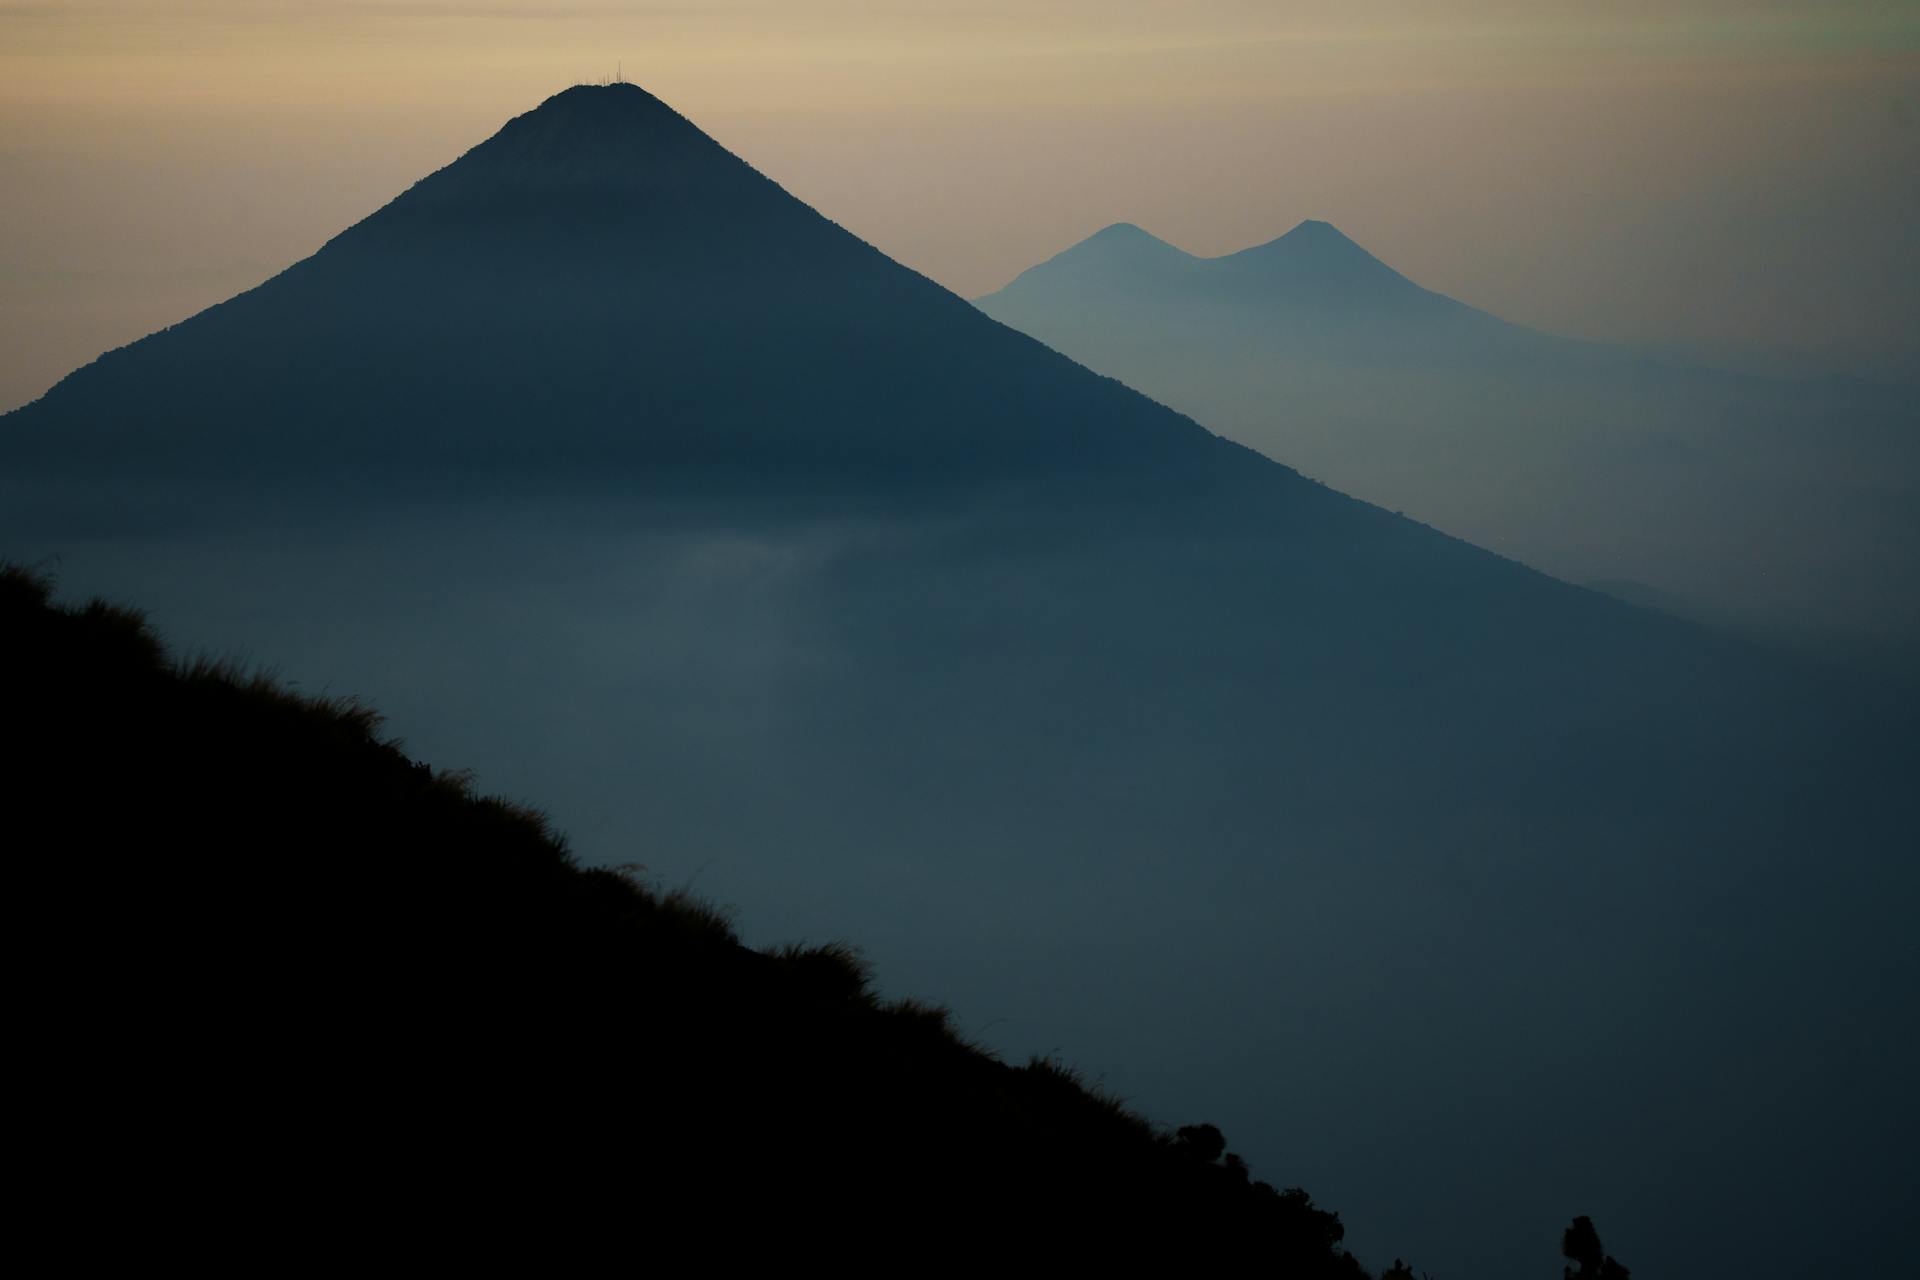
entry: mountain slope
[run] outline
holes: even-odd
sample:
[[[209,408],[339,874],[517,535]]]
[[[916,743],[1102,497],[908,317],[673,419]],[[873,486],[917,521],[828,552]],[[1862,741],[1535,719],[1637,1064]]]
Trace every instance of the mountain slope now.
[[[1362,1277],[1336,1216],[1250,1177],[1208,1126],[1161,1132],[1050,1062],[1011,1068],[961,1041],[940,1008],[875,997],[858,957],[843,946],[748,951],[720,915],[680,896],[657,896],[624,874],[580,867],[538,814],[474,794],[460,775],[433,771],[378,737],[378,717],[357,703],[301,698],[265,679],[168,659],[139,616],[102,605],[57,609],[44,580],[0,566],[0,660],[10,748],[35,761],[14,777],[48,825],[37,835],[15,814],[16,854],[43,853],[21,878],[36,910],[24,940],[66,962],[26,985],[16,1015],[18,1081],[58,1123],[16,1148],[37,1168],[36,1230],[110,1214],[129,1258],[160,1236],[211,1255],[240,1258],[317,1237],[327,1256],[431,1247],[459,1256],[635,1249],[642,1220],[657,1250],[752,1223],[760,1243],[734,1242],[728,1253],[844,1263],[922,1249],[911,1232],[963,1237],[962,1257],[1071,1251],[1080,1259],[1179,1258],[1201,1245],[1301,1276]],[[195,1175],[182,1183],[169,1168],[180,1145],[194,1150]],[[197,1222],[209,1200],[221,1206],[218,1228]]]
[[[94,364],[0,426],[0,537],[17,557],[58,556],[68,580],[146,600],[185,645],[244,645],[313,687],[365,689],[426,752],[470,759],[493,785],[549,799],[590,849],[644,848],[659,875],[741,904],[778,937],[813,929],[862,938],[892,981],[949,995],[968,1030],[1015,1058],[1059,1049],[1162,1115],[1200,1096],[1256,1164],[1282,1161],[1373,1233],[1362,1252],[1404,1249],[1440,1273],[1516,1279],[1536,1269],[1536,1247],[1473,1226],[1593,1213],[1628,1257],[1662,1257],[1675,1271],[1885,1269],[1903,1255],[1914,1038],[1898,1016],[1916,976],[1899,913],[1910,898],[1911,703],[1571,586],[1310,482],[1000,325],[790,200],[636,89],[566,92],[268,285]],[[1782,1226],[1764,1241],[1743,1230],[1760,1205]]]
[[[1412,284],[1324,222],[1306,222],[1273,242],[1219,258],[1197,259],[1145,234],[1098,233],[977,302],[988,313],[1324,481],[1574,581],[1637,580],[1684,603],[1691,615],[1881,659],[1895,672],[1920,633],[1920,417],[1901,388],[1737,377],[1650,359],[1628,350],[1565,340],[1510,324]]]

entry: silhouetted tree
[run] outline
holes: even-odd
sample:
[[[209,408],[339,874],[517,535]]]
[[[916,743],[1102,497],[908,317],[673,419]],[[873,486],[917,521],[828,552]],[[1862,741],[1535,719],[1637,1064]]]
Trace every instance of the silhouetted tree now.
[[[1574,1264],[1563,1268],[1563,1280],[1628,1280],[1630,1270],[1606,1253],[1590,1217],[1582,1215],[1575,1218],[1563,1234],[1562,1254]]]
[[[1176,1147],[1204,1162],[1210,1163],[1220,1159],[1225,1151],[1225,1139],[1221,1129],[1211,1124],[1202,1124],[1180,1127],[1176,1132]]]

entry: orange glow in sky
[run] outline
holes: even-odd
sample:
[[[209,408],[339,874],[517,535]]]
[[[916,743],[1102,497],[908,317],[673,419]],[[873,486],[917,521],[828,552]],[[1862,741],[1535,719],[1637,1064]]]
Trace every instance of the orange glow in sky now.
[[[0,409],[25,401],[78,363],[267,277],[561,87],[621,70],[833,219],[963,294],[976,295],[1106,223],[1131,220],[1197,253],[1220,253],[1272,238],[1305,217],[1327,218],[1417,281],[1521,322],[1580,336],[1672,343],[1782,347],[1840,365],[1906,372],[1920,365],[1920,235],[1920,6],[1898,3],[1347,0],[1341,3],[938,0],[709,0],[700,4],[565,0],[0,0]]]

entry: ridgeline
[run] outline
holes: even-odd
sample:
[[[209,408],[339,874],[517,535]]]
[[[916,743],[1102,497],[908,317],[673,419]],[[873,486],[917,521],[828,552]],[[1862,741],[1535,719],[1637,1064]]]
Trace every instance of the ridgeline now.
[[[410,759],[363,704],[301,695],[225,664],[175,662],[138,614],[103,604],[57,607],[44,577],[0,571],[9,735],[25,760],[13,818],[37,965],[26,989],[21,1060],[51,1122],[31,1146],[44,1213],[118,1222],[117,1248],[256,1257],[300,1248],[353,1255],[391,1234],[455,1252],[538,1246],[555,1257],[695,1228],[718,1257],[765,1250],[795,1261],[855,1258],[900,1246],[1011,1259],[1236,1258],[1291,1277],[1363,1277],[1336,1215],[1254,1178],[1209,1124],[1166,1133],[1049,1060],[1013,1067],[965,1042],[939,1007],[877,996],[857,952],[841,944],[756,951],[741,944],[724,915],[681,894],[651,892],[637,873],[581,865],[539,813],[475,793],[465,778]]]

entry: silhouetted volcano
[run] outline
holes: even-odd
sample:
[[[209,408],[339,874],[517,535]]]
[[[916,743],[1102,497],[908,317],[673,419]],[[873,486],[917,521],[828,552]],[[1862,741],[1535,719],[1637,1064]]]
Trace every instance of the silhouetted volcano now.
[[[1248,320],[1308,314],[1324,325],[1345,317],[1364,317],[1374,325],[1398,319],[1473,318],[1494,326],[1500,322],[1412,283],[1326,222],[1309,220],[1270,242],[1228,255],[1206,259],[1185,252],[1131,224],[1113,225],[1025,272],[1000,291],[978,301],[986,312],[1022,328],[1071,301],[1076,305],[1125,308],[1129,314],[1148,308],[1232,307]],[[1124,314],[1109,319],[1118,325],[1127,322]]]
[[[1415,285],[1325,221],[1308,220],[1271,242],[1208,261],[1207,270],[1247,293],[1305,303],[1354,306],[1364,301],[1378,305],[1419,306],[1456,308],[1460,305]]]
[[[1061,273],[1091,282],[1107,278],[1179,279],[1197,259],[1131,223],[1117,223],[1103,229],[1026,273]]]
[[[1034,465],[1071,467],[1205,445],[1205,433],[1114,385],[1087,378],[1040,345],[986,321],[953,294],[897,264],[803,205],[637,86],[617,85],[564,91],[262,286],[94,362],[6,421],[7,453],[26,443],[43,461],[125,469],[217,467],[277,475],[296,459],[304,473],[371,464],[390,485],[427,470],[656,467],[673,464],[968,473]]]
[[[1308,221],[1269,243],[1217,258],[1195,258],[1134,228],[1109,228],[1027,271],[977,304],[987,313],[1344,492],[1389,507],[1573,581],[1643,581],[1702,618],[1887,656],[1897,668],[1920,639],[1920,441],[1908,392],[1896,387],[1764,380],[1676,366],[1624,348],[1565,339],[1516,325],[1414,284],[1327,223]]]

